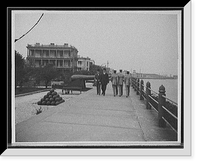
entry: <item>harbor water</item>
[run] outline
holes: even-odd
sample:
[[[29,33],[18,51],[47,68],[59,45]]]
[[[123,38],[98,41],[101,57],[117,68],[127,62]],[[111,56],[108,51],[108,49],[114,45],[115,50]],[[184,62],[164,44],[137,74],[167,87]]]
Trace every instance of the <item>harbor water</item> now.
[[[151,89],[156,92],[158,93],[159,89],[159,88],[162,84],[165,88],[166,92],[166,97],[177,103],[178,103],[178,79],[142,79],[144,80],[144,84],[146,87],[146,82],[148,82],[148,80],[151,84]]]

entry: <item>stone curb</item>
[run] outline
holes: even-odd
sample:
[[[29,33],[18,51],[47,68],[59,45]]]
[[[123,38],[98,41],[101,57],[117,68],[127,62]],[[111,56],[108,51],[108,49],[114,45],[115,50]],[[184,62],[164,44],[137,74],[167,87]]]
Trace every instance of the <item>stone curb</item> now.
[[[32,92],[26,93],[15,95],[15,98],[18,97],[29,95],[37,93],[44,92],[49,90],[51,89],[43,89],[45,90],[40,90]]]

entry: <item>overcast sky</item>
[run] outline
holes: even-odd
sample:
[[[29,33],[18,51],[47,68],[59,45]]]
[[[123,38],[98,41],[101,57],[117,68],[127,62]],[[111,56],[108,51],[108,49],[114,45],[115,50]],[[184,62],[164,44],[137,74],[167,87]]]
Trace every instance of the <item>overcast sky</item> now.
[[[178,50],[178,32],[177,15],[175,14],[147,13],[128,11],[75,11],[59,12],[49,11],[44,13],[44,15],[36,27],[24,37],[15,43],[15,49],[25,57],[27,56],[27,52],[26,48],[27,44],[34,44],[37,42],[41,44],[47,44],[54,43],[62,46],[65,43],[77,47],[79,56],[89,57],[94,60],[97,65],[103,65],[109,61],[109,67],[117,70],[121,69],[130,71],[135,70],[138,72],[148,73],[171,74],[177,74],[178,68],[178,54],[180,54]],[[44,11],[20,11],[22,12],[17,11],[13,16],[13,21],[14,25],[13,32],[14,39],[18,38],[29,30],[37,21],[43,12]]]

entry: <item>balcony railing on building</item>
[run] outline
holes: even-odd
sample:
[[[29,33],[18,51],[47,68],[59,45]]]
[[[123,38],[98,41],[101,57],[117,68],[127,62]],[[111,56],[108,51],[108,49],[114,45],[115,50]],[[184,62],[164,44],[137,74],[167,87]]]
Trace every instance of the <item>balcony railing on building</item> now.
[[[28,57],[39,58],[72,58],[76,56],[72,56],[70,52],[71,51],[61,50],[29,50],[28,53],[27,57],[28,55]]]

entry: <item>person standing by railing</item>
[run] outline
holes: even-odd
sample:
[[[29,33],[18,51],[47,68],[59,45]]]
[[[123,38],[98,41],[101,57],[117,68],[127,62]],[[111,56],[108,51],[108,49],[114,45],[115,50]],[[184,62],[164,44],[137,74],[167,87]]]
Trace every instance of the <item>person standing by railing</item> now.
[[[123,94],[123,86],[124,76],[121,69],[120,68],[120,72],[118,74],[118,83],[119,91],[118,89],[119,95],[120,98]]]
[[[113,91],[114,98],[117,94],[117,87],[118,75],[116,74],[116,70],[114,70],[113,74],[111,75],[111,79]]]
[[[131,77],[128,70],[127,73],[124,77],[124,81],[126,92],[126,97],[129,97],[130,91],[131,79]]]

